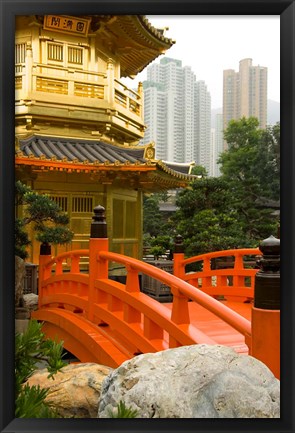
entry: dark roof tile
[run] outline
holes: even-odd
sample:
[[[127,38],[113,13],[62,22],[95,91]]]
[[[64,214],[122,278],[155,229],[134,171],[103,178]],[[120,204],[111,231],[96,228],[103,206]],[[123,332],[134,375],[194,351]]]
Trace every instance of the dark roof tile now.
[[[168,167],[174,171],[184,174],[190,174],[191,169],[192,165],[190,163],[184,164],[186,163],[176,163],[165,161],[163,161],[167,167]]]
[[[143,156],[144,154],[144,147],[139,147],[138,149],[130,148],[121,148],[117,146],[100,141],[74,140],[50,137],[42,137],[34,136],[20,141],[20,149],[25,155],[30,156],[41,157],[42,155],[50,159],[54,157],[58,160],[64,160],[65,158],[71,161],[76,160],[80,162],[88,161],[90,163],[96,162],[103,163],[107,161],[111,163],[118,161],[122,163],[134,163],[138,161],[145,163],[146,161]]]
[[[69,139],[65,137],[59,137],[39,136],[35,135],[19,141],[20,150],[24,155],[31,158],[33,157],[43,159],[91,164],[104,164],[106,163],[115,165],[120,164],[153,164],[161,171],[178,179],[186,180],[185,182],[191,181],[195,176],[190,175],[191,164],[179,164],[162,161],[152,161],[144,158],[146,146],[139,146],[130,148],[99,141],[76,139]]]

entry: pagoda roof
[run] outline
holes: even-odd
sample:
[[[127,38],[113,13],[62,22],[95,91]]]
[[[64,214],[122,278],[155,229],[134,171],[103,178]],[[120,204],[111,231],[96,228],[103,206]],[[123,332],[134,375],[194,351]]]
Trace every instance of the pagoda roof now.
[[[37,135],[33,135],[24,139],[20,139],[16,154],[15,160],[16,166],[31,166],[33,170],[39,171],[66,171],[70,173],[77,172],[91,173],[108,172],[112,174],[113,180],[121,178],[117,173],[122,172],[129,173],[129,179],[131,172],[137,178],[140,185],[145,191],[154,191],[172,188],[186,187],[196,177],[189,174],[189,164],[182,164],[188,169],[179,171],[173,164],[154,159],[154,148],[152,143],[144,146],[138,146],[130,147],[122,145],[113,144],[102,141]]]
[[[64,162],[69,161],[69,162],[91,164],[112,164],[129,163],[136,164],[145,162],[144,155],[144,148],[135,148],[121,147],[101,141],[84,140],[41,136],[32,136],[27,139],[20,141],[20,149],[24,156],[31,158],[37,157],[42,159],[57,160]]]
[[[93,31],[98,34],[101,39],[106,38],[108,44],[112,46],[112,49],[120,58],[121,77],[134,77],[160,55],[165,53],[175,42],[175,41],[165,36],[164,29],[158,29],[153,26],[144,15],[111,15],[107,16],[95,15],[92,18],[92,22],[91,26]]]
[[[171,169],[180,173],[187,174],[191,174],[192,167],[196,164],[194,162],[188,163],[178,163],[166,161],[162,161],[164,165],[165,165]]]

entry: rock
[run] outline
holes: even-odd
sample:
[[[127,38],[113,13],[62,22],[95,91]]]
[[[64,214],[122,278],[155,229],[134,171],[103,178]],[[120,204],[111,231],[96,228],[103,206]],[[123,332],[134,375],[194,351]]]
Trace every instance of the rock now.
[[[22,307],[23,301],[24,281],[26,272],[25,268],[25,264],[24,260],[17,256],[15,256],[15,306],[18,307]]]
[[[100,398],[101,384],[104,378],[113,370],[109,367],[93,363],[79,363],[77,364],[70,364],[60,370],[54,377],[54,381],[52,378],[48,379],[48,372],[46,368],[38,371],[31,376],[27,382],[30,386],[39,384],[41,388],[48,388],[49,390],[46,401],[53,406],[61,417],[90,418],[96,418],[99,399]]]
[[[30,294],[25,294],[23,295],[23,299],[24,307],[26,307],[30,312],[35,310],[38,309],[38,295],[37,295],[33,293],[28,293]]]
[[[237,354],[233,349],[224,346],[196,345],[190,345],[151,354],[143,354],[125,362],[106,377],[102,385],[101,396],[98,413],[99,418],[109,418],[110,411],[114,412],[120,400],[124,401],[125,405],[138,411],[137,418],[280,418],[280,383],[264,364],[250,356]]]

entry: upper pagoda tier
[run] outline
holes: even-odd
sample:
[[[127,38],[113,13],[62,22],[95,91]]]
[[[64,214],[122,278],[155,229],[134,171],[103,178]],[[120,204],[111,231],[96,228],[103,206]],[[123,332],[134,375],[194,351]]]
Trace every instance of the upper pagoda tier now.
[[[35,132],[48,135],[55,134],[74,137],[103,139],[115,144],[136,145],[143,136],[145,127],[143,117],[143,92],[141,83],[136,90],[128,88],[122,81],[121,77],[134,77],[152,61],[172,46],[174,41],[165,37],[163,31],[153,27],[144,16],[132,15],[105,16],[99,15],[74,17],[54,15],[44,16],[16,16],[16,39],[15,56],[16,64],[15,91],[16,105],[16,135],[20,138],[25,138]]]

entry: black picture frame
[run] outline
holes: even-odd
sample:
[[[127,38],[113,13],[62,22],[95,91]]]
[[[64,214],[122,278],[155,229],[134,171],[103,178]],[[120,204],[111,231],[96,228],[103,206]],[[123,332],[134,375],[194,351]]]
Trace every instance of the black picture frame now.
[[[1,233],[0,240],[0,329],[1,333],[0,378],[0,430],[4,433],[21,432],[26,433],[39,432],[113,432],[191,432],[295,432],[294,413],[294,375],[293,371],[294,359],[294,273],[295,265],[293,220],[294,222],[294,175],[295,169],[294,158],[295,88],[294,84],[295,10],[294,1],[269,0],[201,0],[187,0],[183,1],[167,0],[110,0],[106,1],[88,0],[82,2],[78,0],[24,1],[0,0],[1,8],[0,40],[1,44],[1,98],[0,189],[1,193],[0,208]],[[137,419],[132,420],[122,419],[15,419],[14,414],[14,242],[13,222],[14,218],[14,19],[15,15],[48,14],[56,13],[69,15],[102,14],[187,15],[280,15],[281,31],[281,138],[282,142],[281,155],[282,166],[281,175],[281,237],[282,251],[281,270],[282,280],[281,389],[281,419]]]

